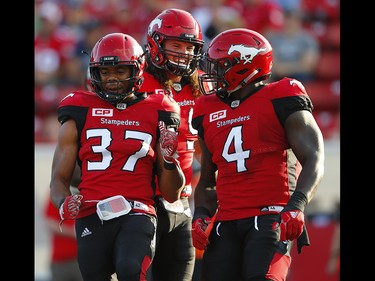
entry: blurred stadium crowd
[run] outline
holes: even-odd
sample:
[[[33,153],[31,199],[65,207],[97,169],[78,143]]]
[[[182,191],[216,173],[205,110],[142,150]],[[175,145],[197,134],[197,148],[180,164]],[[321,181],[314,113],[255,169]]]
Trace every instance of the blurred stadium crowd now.
[[[273,34],[282,34],[286,24],[286,19],[290,12],[298,12],[303,30],[317,42],[317,58],[313,60],[308,79],[301,79],[314,103],[316,117],[326,139],[339,136],[340,62],[340,0],[196,0],[190,1],[178,0],[35,0],[35,38],[34,42],[35,56],[35,143],[48,143],[55,142],[59,125],[56,118],[56,107],[61,98],[71,91],[83,88],[89,57],[84,51],[89,54],[94,43],[105,34],[111,32],[123,32],[132,35],[143,47],[146,41],[146,33],[149,22],[164,9],[172,7],[184,9],[192,13],[201,25],[206,46],[217,33],[229,28],[244,27],[260,32],[271,40]],[[273,45],[275,57],[279,47],[276,40]],[[295,55],[288,45],[285,52],[291,56]],[[283,67],[283,61],[278,58],[276,66]],[[297,69],[296,73],[303,71],[301,62],[301,69]],[[280,53],[284,52],[280,44]]]
[[[283,75],[300,79],[311,98],[315,107],[314,114],[322,130],[325,140],[339,139],[340,135],[340,0],[158,0],[35,0],[35,34],[34,43],[35,65],[35,124],[34,128],[35,144],[52,144],[56,142],[59,125],[56,116],[56,108],[60,100],[73,90],[84,89],[90,51],[97,40],[104,35],[111,32],[121,32],[131,34],[143,47],[146,42],[147,27],[150,21],[163,10],[167,8],[178,8],[187,10],[197,19],[201,26],[206,47],[212,38],[222,31],[230,28],[243,27],[255,30],[266,36],[273,46],[275,63],[273,79]],[[317,247],[309,247],[305,254],[297,259],[288,280],[307,280],[305,276],[310,276],[310,280],[330,281],[336,280],[336,275],[327,276],[323,269],[329,254],[328,250],[335,222],[335,212],[322,229],[322,217],[309,221],[312,239]],[[312,259],[321,263],[309,271],[305,265]],[[311,50],[314,55],[307,59],[307,50]],[[297,21],[291,22],[291,15],[297,15]],[[295,59],[293,68],[290,64]],[[197,180],[198,172],[193,179]],[[36,247],[43,245],[41,241]],[[297,61],[298,55],[302,58]]]

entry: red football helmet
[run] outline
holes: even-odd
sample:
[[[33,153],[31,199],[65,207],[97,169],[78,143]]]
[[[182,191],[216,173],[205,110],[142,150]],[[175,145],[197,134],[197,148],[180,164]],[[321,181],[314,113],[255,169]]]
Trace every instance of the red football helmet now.
[[[93,91],[103,99],[113,104],[116,104],[124,99],[125,97],[139,89],[143,81],[143,77],[142,77],[145,66],[145,62],[144,51],[137,41],[132,36],[122,33],[111,33],[99,39],[92,49],[89,65],[91,86]],[[99,67],[106,66],[120,66],[118,65],[132,66],[132,74],[125,80],[129,81],[129,85],[127,89],[121,92],[106,91],[103,89],[99,71]]]
[[[272,62],[272,47],[266,38],[255,31],[243,28],[236,28],[227,30],[217,35],[210,43],[203,57],[203,61],[206,73],[199,77],[200,86],[203,93],[207,95],[215,93],[221,97],[227,97],[232,93],[251,83],[256,83],[269,78],[271,74]]]
[[[197,68],[201,57],[201,53],[204,43],[202,36],[201,28],[199,24],[189,12],[178,9],[166,9],[152,20],[148,27],[147,38],[147,46],[153,65],[159,68],[167,70],[178,76],[191,76]],[[189,65],[178,64],[174,63],[167,59],[167,54],[185,58],[188,56],[184,53],[176,52],[164,49],[163,41],[168,39],[178,40],[193,43],[195,47],[194,55],[189,57],[190,62]]]

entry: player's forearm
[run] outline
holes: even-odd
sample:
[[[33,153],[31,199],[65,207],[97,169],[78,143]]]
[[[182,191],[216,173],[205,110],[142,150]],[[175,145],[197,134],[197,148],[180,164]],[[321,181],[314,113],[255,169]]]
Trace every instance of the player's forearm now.
[[[70,195],[71,195],[70,188],[69,190],[70,186],[68,183],[65,184],[58,180],[54,178],[52,178],[50,185],[50,197],[53,204],[56,208],[59,208],[60,203],[62,199]]]
[[[204,207],[209,211],[211,216],[210,215],[211,218],[216,211],[218,206],[217,202],[216,187],[217,186],[208,186],[201,182],[199,182],[196,187],[194,194],[194,200],[195,208],[200,207]]]
[[[159,189],[162,195],[167,201],[171,203],[179,199],[180,197],[181,192],[185,185],[185,179],[184,175],[180,167],[176,167],[172,169],[169,169],[163,168],[159,178]]]
[[[297,182],[296,191],[299,191],[303,193],[306,197],[309,203],[312,199],[313,199],[320,183],[324,175],[324,166],[323,161],[320,161],[321,164],[315,164],[320,162],[319,161],[311,161],[304,164],[300,174]]]

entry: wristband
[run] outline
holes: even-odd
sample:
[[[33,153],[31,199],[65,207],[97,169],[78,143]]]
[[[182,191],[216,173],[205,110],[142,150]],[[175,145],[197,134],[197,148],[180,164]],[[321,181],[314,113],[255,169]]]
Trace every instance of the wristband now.
[[[166,161],[164,158],[164,168],[168,170],[173,170],[177,168],[176,164],[172,162]]]
[[[303,212],[304,212],[305,206],[306,206],[308,202],[307,198],[305,194],[299,191],[295,191],[292,195],[288,202],[287,206],[283,209],[286,210],[295,210],[297,209]]]
[[[196,207],[194,211],[194,215],[193,220],[195,220],[199,218],[203,218],[202,219],[209,217],[210,218],[212,217],[209,210],[205,207],[201,206],[197,207]]]

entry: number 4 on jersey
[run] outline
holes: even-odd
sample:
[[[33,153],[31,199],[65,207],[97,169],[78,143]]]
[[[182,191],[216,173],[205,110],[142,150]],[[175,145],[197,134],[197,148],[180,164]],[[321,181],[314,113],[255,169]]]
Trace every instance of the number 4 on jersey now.
[[[225,160],[229,162],[236,162],[237,168],[237,172],[242,172],[247,171],[246,165],[245,164],[245,160],[249,158],[250,156],[250,150],[243,150],[242,143],[243,145],[242,134],[242,126],[236,126],[238,127],[233,127],[229,133],[224,145],[222,155]],[[232,144],[233,144],[234,152],[230,154],[230,149]]]

